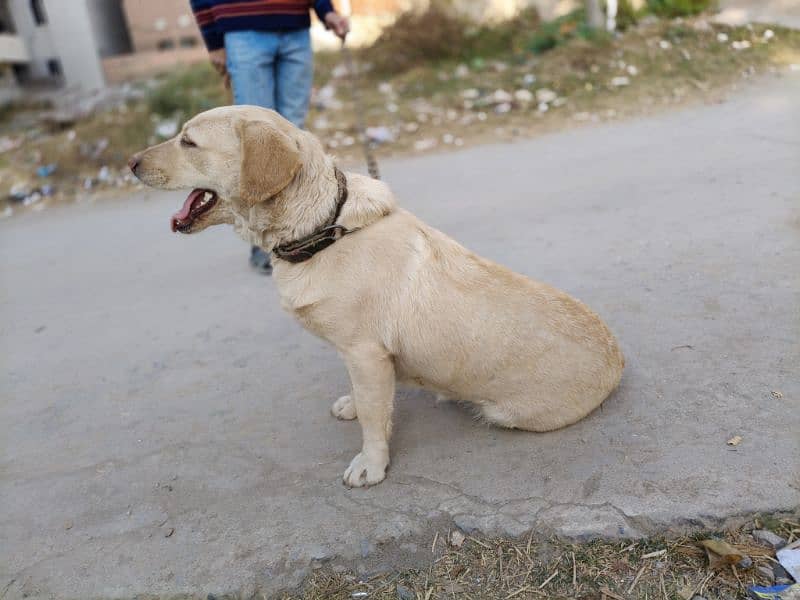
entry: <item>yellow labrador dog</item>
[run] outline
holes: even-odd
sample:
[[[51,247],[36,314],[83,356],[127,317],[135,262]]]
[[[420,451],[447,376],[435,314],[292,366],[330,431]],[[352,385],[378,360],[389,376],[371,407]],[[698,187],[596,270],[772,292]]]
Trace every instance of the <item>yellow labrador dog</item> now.
[[[212,225],[228,223],[247,241],[273,252],[275,281],[283,307],[313,333],[333,344],[342,356],[350,376],[353,392],[333,402],[333,416],[360,420],[364,444],[343,475],[347,486],[373,485],[383,480],[390,461],[389,444],[396,380],[472,403],[485,420],[503,427],[542,432],[570,425],[597,408],[619,383],[625,359],[612,333],[596,314],[571,296],[479,257],[399,207],[387,184],[356,174],[342,174],[314,135],[296,128],[273,111],[249,106],[231,106],[206,111],[187,122],[178,136],[131,157],[130,167],[141,181],[156,188],[193,190],[171,221],[173,232],[196,233]]]

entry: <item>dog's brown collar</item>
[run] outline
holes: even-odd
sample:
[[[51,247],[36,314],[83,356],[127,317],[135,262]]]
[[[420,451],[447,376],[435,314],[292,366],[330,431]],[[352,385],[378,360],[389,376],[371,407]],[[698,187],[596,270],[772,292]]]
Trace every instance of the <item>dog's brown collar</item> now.
[[[338,196],[335,210],[331,218],[321,227],[314,232],[302,238],[276,246],[272,251],[277,258],[293,263],[298,263],[306,261],[344,236],[355,231],[336,224],[348,195],[347,181],[345,175],[338,167],[334,167],[336,177],[338,185]]]

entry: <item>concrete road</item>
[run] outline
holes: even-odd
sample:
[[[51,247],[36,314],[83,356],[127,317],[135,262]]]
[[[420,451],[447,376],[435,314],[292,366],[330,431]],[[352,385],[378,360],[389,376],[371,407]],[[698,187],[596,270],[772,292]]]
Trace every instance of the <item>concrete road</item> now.
[[[780,25],[793,28],[800,28],[800,3],[796,0],[722,0],[719,4],[719,12],[715,17],[716,21],[732,25],[741,25],[754,22]]]
[[[0,598],[128,597],[136,593],[272,591],[297,583],[313,562],[332,560],[367,572],[426,560],[434,529],[452,526],[489,533],[634,536],[666,527],[716,523],[730,515],[800,506],[800,77],[786,75],[724,104],[514,143],[479,147],[451,154],[386,162],[385,175],[407,207],[480,253],[570,292],[597,310],[620,338],[628,364],[621,389],[595,413],[575,426],[548,435],[505,431],[475,423],[468,412],[416,391],[399,391],[390,477],[376,488],[347,490],[340,475],[360,446],[359,424],[335,421],[328,413],[332,400],[349,389],[346,372],[334,352],[281,313],[272,281],[248,271],[245,246],[225,227],[187,238],[169,233],[168,219],[183,197],[160,193],[14,218],[0,224],[2,263],[2,459],[0,473]],[[743,438],[737,447],[725,444],[735,434]]]

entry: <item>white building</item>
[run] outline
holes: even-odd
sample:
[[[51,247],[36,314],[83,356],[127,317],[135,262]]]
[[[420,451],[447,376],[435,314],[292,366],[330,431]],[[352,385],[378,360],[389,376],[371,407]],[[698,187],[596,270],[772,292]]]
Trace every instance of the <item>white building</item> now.
[[[65,85],[89,90],[104,87],[105,81],[102,60],[106,57],[131,51],[131,44],[126,21],[120,0],[0,0],[0,61],[5,71],[3,86],[7,91],[16,85],[37,84]]]

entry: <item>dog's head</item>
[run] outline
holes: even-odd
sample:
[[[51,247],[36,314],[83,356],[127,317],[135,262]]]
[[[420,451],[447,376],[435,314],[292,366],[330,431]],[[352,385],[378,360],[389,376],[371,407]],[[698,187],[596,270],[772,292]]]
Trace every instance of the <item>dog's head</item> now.
[[[172,230],[184,233],[195,233],[215,224],[234,223],[237,215],[245,217],[255,204],[270,199],[287,187],[301,168],[301,155],[298,141],[301,131],[271,110],[249,106],[230,106],[210,110],[200,114],[188,121],[177,136],[134,155],[128,163],[132,171],[143,183],[153,187],[170,190],[191,189],[182,207],[171,219]]]

